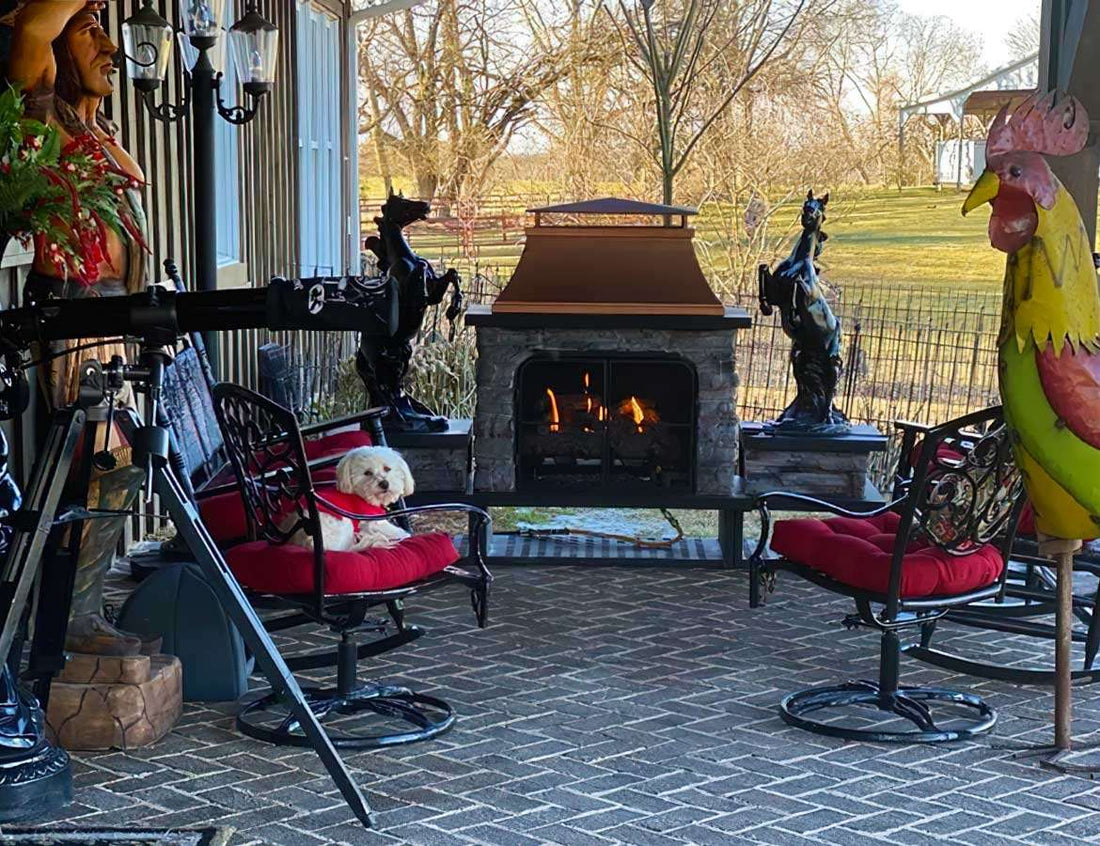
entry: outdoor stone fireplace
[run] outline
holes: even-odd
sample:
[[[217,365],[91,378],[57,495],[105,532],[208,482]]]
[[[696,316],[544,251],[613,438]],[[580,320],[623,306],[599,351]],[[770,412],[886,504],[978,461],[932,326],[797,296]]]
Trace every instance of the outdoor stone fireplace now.
[[[477,405],[474,423],[474,490],[499,492],[659,490],[718,495],[730,493],[737,470],[739,422],[736,412],[735,330],[750,325],[746,312],[721,306],[698,267],[687,226],[543,226],[544,215],[677,215],[683,219],[691,210],[611,200],[534,210],[537,226],[528,229],[525,252],[510,282],[492,307],[471,307],[466,321],[478,331]]]

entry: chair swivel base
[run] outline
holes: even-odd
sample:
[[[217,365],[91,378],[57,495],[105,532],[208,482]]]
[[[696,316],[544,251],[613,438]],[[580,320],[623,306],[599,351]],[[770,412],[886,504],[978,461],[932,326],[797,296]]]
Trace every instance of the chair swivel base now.
[[[409,744],[433,738],[447,732],[456,722],[456,713],[445,701],[397,686],[375,684],[360,686],[343,693],[338,688],[302,687],[307,703],[322,723],[334,747],[341,749],[372,749]],[[309,746],[309,741],[302,732],[298,722],[276,695],[270,693],[241,706],[236,719],[237,729],[247,736],[276,745]],[[329,722],[343,717],[353,717],[370,713],[409,723],[414,727],[408,731],[384,734],[374,733],[341,732],[340,725]]]
[[[934,648],[912,645],[902,649],[905,655],[950,671],[1015,684],[1053,687],[1056,681],[1056,673],[1052,670],[1001,665],[968,658]],[[1088,668],[1072,670],[1071,678],[1074,685],[1086,685],[1100,681],[1100,665]]]
[[[878,742],[931,743],[970,739],[989,732],[995,726],[997,715],[993,708],[976,696],[943,688],[901,686],[892,694],[883,694],[878,684],[870,681],[852,681],[840,685],[811,688],[788,695],[781,702],[779,708],[782,719],[790,725],[818,734],[850,740]],[[806,716],[825,709],[847,708],[852,706],[873,709],[911,721],[917,729],[905,731],[888,731],[875,728],[855,728]],[[937,727],[929,707],[931,703],[966,707],[977,711],[977,717],[958,726],[959,719],[953,719],[952,728]]]

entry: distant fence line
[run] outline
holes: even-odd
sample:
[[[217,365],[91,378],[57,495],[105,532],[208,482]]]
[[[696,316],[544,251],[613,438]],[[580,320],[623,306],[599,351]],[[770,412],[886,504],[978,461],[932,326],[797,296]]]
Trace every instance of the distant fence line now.
[[[905,292],[885,284],[842,291],[831,303],[842,325],[845,369],[837,399],[838,406],[853,419],[887,428],[895,418],[928,423],[940,422],[998,402],[995,347],[1000,306],[996,291],[961,290],[937,295],[934,307],[921,301],[919,289]],[[777,316],[760,316],[756,299],[747,295],[731,295],[726,300],[749,311],[754,324],[737,335],[736,365],[740,382],[737,394],[738,413],[744,420],[763,420],[777,416],[794,396],[795,388],[789,365],[790,342],[783,333]],[[491,303],[507,279],[490,268],[478,267],[468,274],[467,295],[470,302]],[[473,407],[455,409],[468,417]]]

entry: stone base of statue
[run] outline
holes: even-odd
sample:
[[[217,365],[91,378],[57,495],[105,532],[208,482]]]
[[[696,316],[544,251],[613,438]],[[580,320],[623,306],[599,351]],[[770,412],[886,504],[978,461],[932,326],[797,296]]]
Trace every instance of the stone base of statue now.
[[[386,429],[388,445],[400,452],[413,472],[418,492],[447,493],[463,494],[472,489],[472,421],[468,419],[445,419],[446,425],[442,431],[416,432]]]
[[[778,424],[742,422],[742,449],[744,462],[746,491],[756,494],[771,491],[790,491],[818,497],[864,500],[871,491],[870,468],[872,453],[885,453],[888,437],[872,426],[843,424],[842,431],[814,433],[802,428],[784,428]]]
[[[84,751],[114,749],[127,750],[149,745],[159,740],[176,724],[182,712],[182,665],[177,657],[166,655],[113,656],[75,653],[68,655],[66,667],[51,684],[47,721],[51,736],[66,749]]]

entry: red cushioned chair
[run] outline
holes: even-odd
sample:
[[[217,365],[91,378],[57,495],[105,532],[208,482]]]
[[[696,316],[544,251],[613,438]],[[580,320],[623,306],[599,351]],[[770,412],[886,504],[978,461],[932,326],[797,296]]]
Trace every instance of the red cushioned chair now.
[[[896,485],[894,502],[874,511],[856,514],[799,494],[776,492],[759,497],[763,534],[750,562],[753,578],[761,578],[770,589],[776,570],[790,571],[831,591],[854,598],[857,612],[844,620],[849,627],[866,626],[881,632],[879,680],[853,682],[798,691],[783,698],[779,710],[786,723],[817,733],[849,739],[909,742],[932,742],[965,739],[991,730],[997,718],[993,709],[977,696],[937,687],[899,686],[900,629],[926,626],[943,617],[951,609],[998,595],[1017,517],[1023,504],[1022,481],[1013,461],[1009,436],[997,407],[927,429],[910,477]],[[826,519],[807,518],[778,521],[773,528],[770,545],[777,558],[764,558],[771,509],[795,501],[838,516]],[[819,711],[857,706],[882,712],[871,725],[853,727]],[[958,706],[969,715],[938,724],[930,707],[934,704]],[[917,728],[897,730],[888,725],[900,717]]]
[[[1025,503],[1017,525],[1010,565],[1003,569],[999,593],[991,598],[952,609],[943,621],[971,627],[1053,640],[1055,636],[1055,625],[1040,619],[1054,614],[1056,609],[1056,577],[1049,561],[1039,556],[1033,511],[1030,503]],[[923,625],[920,643],[906,647],[906,654],[951,671],[1020,684],[1053,685],[1057,676],[1052,669],[1000,663],[954,652],[942,645],[932,647],[938,620]],[[1084,645],[1082,663],[1071,675],[1075,683],[1087,684],[1100,680],[1100,667],[1093,666],[1100,647],[1100,588],[1100,583],[1094,592],[1075,595],[1073,606],[1078,623],[1073,632],[1073,641]],[[921,447],[921,440],[930,427],[908,422],[894,424],[902,433],[900,457],[895,479],[895,491],[911,481]],[[1074,557],[1074,571],[1100,578],[1100,554],[1086,547]],[[959,458],[974,445],[972,439],[960,443],[941,445],[941,453]]]
[[[206,527],[221,547],[242,541],[248,533],[245,511],[215,417],[211,396],[213,376],[208,373],[196,346],[191,345],[180,351],[166,370],[162,394],[165,422],[172,434],[174,469],[184,488],[195,502]],[[334,478],[334,467],[343,454],[356,447],[385,443],[381,422],[385,409],[369,409],[349,416],[302,426],[306,452],[316,479]],[[191,556],[185,548],[169,546],[162,551],[168,558],[186,560]],[[150,558],[155,561],[162,556],[160,552]]]
[[[378,683],[358,685],[357,659],[383,653],[418,638],[423,631],[404,622],[404,600],[414,594],[452,583],[469,589],[478,624],[486,626],[491,576],[482,557],[481,540],[490,522],[486,511],[463,504],[426,506],[389,511],[369,506],[351,511],[356,499],[336,492],[333,480],[319,482],[312,477],[296,416],[277,403],[239,386],[223,383],[214,388],[214,409],[244,501],[249,540],[226,551],[228,566],[256,603],[292,612],[264,623],[270,632],[310,623],[321,624],[341,634],[334,661],[331,651],[291,657],[286,663],[295,671],[337,664],[336,688],[302,687],[320,718],[352,716],[370,712],[412,724],[412,729],[388,733],[328,730],[336,747],[364,749],[430,739],[450,728],[456,717],[447,702],[400,687]],[[323,511],[361,522],[435,512],[464,512],[468,516],[470,531],[467,557],[461,561],[449,535],[438,533],[412,536],[391,549],[373,549],[361,552],[325,551],[318,517]],[[276,696],[269,694],[245,703],[238,713],[237,726],[249,736],[277,744],[309,745]],[[388,623],[366,619],[370,608],[384,605],[395,631],[385,636]],[[313,549],[287,542],[300,528],[312,537]],[[355,635],[366,629],[384,636],[359,646]],[[466,571],[459,564],[474,566],[477,572]]]

